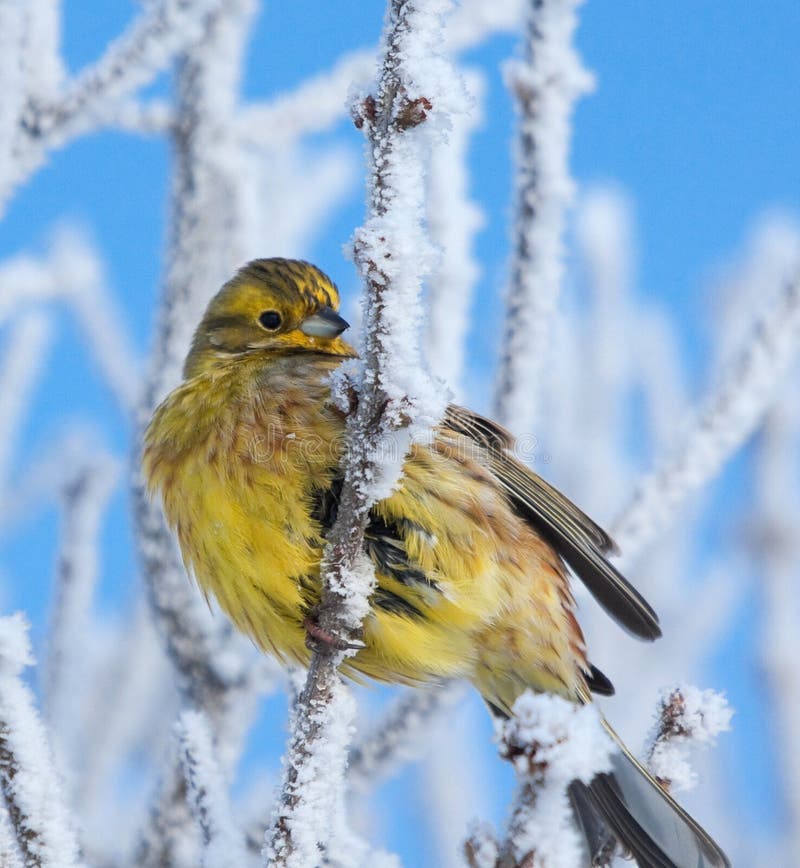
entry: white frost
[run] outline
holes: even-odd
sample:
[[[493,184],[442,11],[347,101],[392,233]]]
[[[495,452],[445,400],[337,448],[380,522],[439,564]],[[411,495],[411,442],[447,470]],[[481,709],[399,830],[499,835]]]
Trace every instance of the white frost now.
[[[689,761],[689,750],[693,745],[704,746],[713,745],[718,734],[730,729],[730,723],[733,713],[724,696],[712,690],[701,690],[689,685],[663,689],[659,708],[654,725],[648,757],[648,768],[657,779],[667,782],[672,791],[692,789],[698,781]]]
[[[78,863],[78,847],[63,798],[61,784],[54,768],[44,728],[35,710],[33,696],[20,677],[23,668],[33,663],[27,632],[29,627],[21,614],[0,618],[0,748],[4,758],[0,766],[0,781],[13,826],[30,859],[38,859],[37,864],[51,868],[68,868]]]
[[[535,852],[535,865],[539,868],[579,868],[583,856],[583,849],[566,789],[574,779],[588,784],[596,774],[608,770],[614,746],[601,725],[597,710],[591,705],[580,706],[554,695],[536,694],[527,691],[514,703],[514,716],[501,726],[499,736],[502,751],[513,763],[520,780],[514,811],[509,826],[507,845],[519,865],[527,854]]]

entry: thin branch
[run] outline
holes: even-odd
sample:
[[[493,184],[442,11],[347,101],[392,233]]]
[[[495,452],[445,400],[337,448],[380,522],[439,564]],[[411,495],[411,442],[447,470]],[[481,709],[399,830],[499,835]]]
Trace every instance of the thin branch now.
[[[203,845],[202,864],[207,868],[240,868],[248,863],[242,834],[235,826],[228,791],[228,785],[216,759],[212,734],[207,718],[200,712],[187,710],[181,714],[176,729],[180,747],[180,756],[190,809],[201,834]]]
[[[756,503],[754,526],[748,527],[758,588],[763,602],[760,657],[769,693],[777,743],[776,754],[782,758],[778,770],[787,817],[784,850],[787,858],[800,848],[800,680],[797,673],[797,626],[800,621],[800,594],[797,581],[797,565],[800,560],[800,503],[796,483],[800,469],[800,407],[787,400],[776,405],[770,413],[758,443]]]
[[[779,383],[800,350],[800,269],[783,287],[778,297],[752,326],[735,364],[731,366],[718,388],[705,400],[693,426],[684,436],[678,449],[641,483],[631,500],[613,526],[612,531],[626,558],[630,559],[666,529],[678,513],[685,500],[716,476],[722,466],[759,424],[774,395]]]
[[[222,5],[222,0],[159,0],[148,8],[106,51],[96,63],[85,69],[56,96],[38,94],[13,114],[13,125],[18,130],[16,158],[9,172],[4,174],[0,166],[0,212],[12,190],[42,164],[48,151],[55,147],[62,146],[71,138],[94,127],[98,119],[114,104],[146,84],[176,56],[204,37],[210,16]],[[41,30],[37,38],[41,42],[45,35]],[[6,0],[11,5],[16,5],[13,0]]]
[[[24,618],[20,614],[0,619],[0,783],[11,823],[26,866],[33,868],[69,868],[78,864],[78,847],[63,797],[60,783],[52,762],[44,728],[35,710],[32,694],[21,678],[21,670],[33,662]]]
[[[666,791],[688,790],[696,786],[697,778],[688,760],[688,749],[692,746],[705,746],[713,744],[718,734],[730,729],[730,721],[733,713],[722,695],[712,690],[703,691],[691,686],[682,686],[663,690],[655,724],[647,751],[647,764],[651,773]]]
[[[319,626],[333,641],[315,648],[305,689],[300,696],[286,766],[283,792],[265,856],[277,865],[311,865],[325,853],[342,803],[347,732],[353,703],[339,678],[338,666],[362,644],[360,634],[374,580],[372,567],[363,552],[363,536],[371,505],[393,489],[412,441],[424,437],[444,409],[442,397],[422,373],[417,329],[419,324],[420,263],[425,261],[428,246],[420,224],[423,205],[423,168],[429,157],[431,144],[454,109],[461,109],[462,94],[443,89],[443,82],[453,81],[453,72],[438,52],[442,39],[441,17],[446,5],[437,1],[392,0],[388,13],[378,89],[353,109],[356,122],[367,134],[370,163],[369,213],[365,225],[355,233],[354,258],[366,284],[363,312],[362,374],[351,386],[357,396],[357,409],[350,415],[343,467],[345,475],[337,519],[329,535],[323,559],[323,592],[317,618]],[[315,769],[325,768],[328,788],[310,798],[305,791]],[[346,738],[332,739],[330,732],[334,729]]]
[[[516,149],[515,218],[510,284],[507,297],[505,326],[495,399],[495,416],[516,434],[532,434],[539,401],[538,391],[548,352],[552,317],[563,281],[563,233],[566,210],[573,198],[573,183],[568,171],[571,116],[576,99],[593,85],[571,42],[577,22],[576,8],[583,0],[530,0],[523,60],[509,64],[506,81],[517,101],[520,116]]]

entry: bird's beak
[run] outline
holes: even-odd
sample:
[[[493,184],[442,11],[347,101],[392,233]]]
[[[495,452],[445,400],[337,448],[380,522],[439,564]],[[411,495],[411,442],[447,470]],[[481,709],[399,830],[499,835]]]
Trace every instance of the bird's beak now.
[[[330,338],[336,337],[349,327],[349,323],[340,316],[331,308],[327,306],[323,306],[310,316],[303,320],[299,329],[308,336]]]

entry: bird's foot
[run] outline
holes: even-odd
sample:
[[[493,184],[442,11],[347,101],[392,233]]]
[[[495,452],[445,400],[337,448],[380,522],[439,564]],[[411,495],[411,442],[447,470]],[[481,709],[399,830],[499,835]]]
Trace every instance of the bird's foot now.
[[[321,646],[325,648],[340,651],[352,650],[357,651],[361,650],[367,646],[360,638],[352,637],[348,640],[334,635],[320,626],[313,616],[307,616],[304,621],[304,625],[307,635],[306,644],[312,651]]]

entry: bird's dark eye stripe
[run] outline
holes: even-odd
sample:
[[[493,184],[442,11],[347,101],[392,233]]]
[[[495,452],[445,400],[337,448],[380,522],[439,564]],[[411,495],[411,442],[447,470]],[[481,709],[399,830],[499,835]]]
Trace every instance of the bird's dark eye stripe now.
[[[260,324],[265,328],[269,330],[275,330],[281,325],[281,316],[276,310],[270,310],[262,313],[259,317]]]

